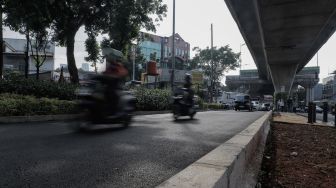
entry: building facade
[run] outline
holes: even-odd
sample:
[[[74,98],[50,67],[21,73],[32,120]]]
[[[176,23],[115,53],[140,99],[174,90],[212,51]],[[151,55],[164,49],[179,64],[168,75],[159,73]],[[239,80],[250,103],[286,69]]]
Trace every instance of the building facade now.
[[[323,99],[323,84],[318,84],[314,87],[313,91],[314,89],[314,101],[319,101]]]
[[[20,39],[4,38],[4,49],[3,53],[4,57],[4,70],[16,71],[19,72],[24,73],[25,69],[25,62],[26,40],[24,39]],[[54,68],[54,62],[55,46],[53,43],[49,43],[46,48],[46,58],[45,62],[40,68],[40,73],[42,74],[46,72],[52,72]],[[29,74],[36,74],[36,63],[33,55],[31,52],[31,48],[29,45],[29,66],[28,71],[29,69]],[[44,53],[40,51],[40,55],[44,55]]]
[[[168,37],[164,37],[156,35],[145,33],[141,33],[142,41],[138,45],[140,48],[142,54],[147,61],[154,60],[159,63],[157,65],[158,69],[160,75],[156,78],[152,76],[147,77],[148,83],[154,83],[155,80],[166,85],[170,82],[171,78],[172,60],[173,39],[175,38],[175,82],[180,83],[184,81],[184,77],[187,72],[186,67],[187,63],[190,59],[190,44],[183,39],[179,34],[175,34],[175,37],[172,36]]]
[[[85,71],[89,72],[90,67],[89,69],[90,65],[87,63],[83,63],[81,69],[82,67],[83,71]]]
[[[156,35],[145,33],[141,33],[141,38],[143,39],[139,44],[140,50],[141,48],[141,53],[143,54],[147,61],[152,60],[156,60],[160,65],[160,67],[167,68],[169,62],[169,58],[171,58],[173,54],[172,52],[173,46],[173,36],[168,37],[164,37]],[[190,44],[183,39],[179,34],[175,34],[175,57],[179,57],[181,59],[185,62],[187,62],[190,58]]]
[[[323,84],[322,99],[327,100],[335,101],[336,99],[336,76],[334,75],[323,79]]]

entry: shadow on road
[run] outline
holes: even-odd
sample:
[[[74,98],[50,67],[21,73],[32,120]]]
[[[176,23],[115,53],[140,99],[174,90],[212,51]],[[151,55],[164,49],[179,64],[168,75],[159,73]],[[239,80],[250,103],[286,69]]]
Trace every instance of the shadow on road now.
[[[197,119],[193,119],[187,118],[189,119],[181,119],[175,120],[172,122],[179,124],[184,124],[188,123],[189,124],[190,123],[195,124],[199,124],[199,120]]]

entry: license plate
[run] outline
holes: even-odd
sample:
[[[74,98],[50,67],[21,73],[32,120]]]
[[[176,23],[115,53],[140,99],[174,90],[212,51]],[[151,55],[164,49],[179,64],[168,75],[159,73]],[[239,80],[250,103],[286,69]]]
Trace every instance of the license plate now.
[[[239,106],[240,108],[244,108],[246,106]]]

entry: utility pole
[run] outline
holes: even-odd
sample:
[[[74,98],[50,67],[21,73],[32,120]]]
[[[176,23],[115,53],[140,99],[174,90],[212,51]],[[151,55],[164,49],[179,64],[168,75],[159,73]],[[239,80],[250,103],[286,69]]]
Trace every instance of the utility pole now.
[[[319,65],[319,52],[317,52],[317,68]]]
[[[239,58],[240,62],[240,72],[242,69],[242,47],[247,44],[244,43],[242,44],[240,44],[240,60]]]
[[[134,45],[133,48],[133,70],[132,81],[135,81],[135,66],[136,52],[136,45]]]
[[[175,0],[173,0],[173,35],[172,40],[173,38],[172,45],[172,64],[171,81],[171,87],[172,91],[174,91],[175,83],[174,85],[175,79],[175,12],[176,14],[175,5]]]
[[[3,20],[2,18],[3,12],[3,6],[1,2],[0,7],[1,5],[0,10],[0,31],[1,29],[0,34],[0,80],[2,79],[3,75],[3,42],[4,44],[3,39],[3,22],[2,24]]]
[[[210,103],[214,102],[213,101],[213,92],[214,88],[213,77],[214,72],[213,68],[214,68],[213,62],[214,64],[213,59],[213,24],[211,24],[211,69],[210,84]]]

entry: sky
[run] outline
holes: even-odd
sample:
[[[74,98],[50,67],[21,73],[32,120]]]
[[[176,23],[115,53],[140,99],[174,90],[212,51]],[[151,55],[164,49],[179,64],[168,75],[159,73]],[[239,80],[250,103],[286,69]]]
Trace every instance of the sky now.
[[[205,48],[211,44],[211,22],[214,26],[214,46],[220,47],[222,46],[229,45],[237,54],[240,50],[240,46],[245,43],[240,32],[227,7],[224,0],[176,0],[176,32],[180,34],[183,39],[191,44],[191,48],[196,47]],[[319,64],[321,67],[321,72],[320,77],[324,78],[328,76],[328,74],[336,70],[336,63],[333,62],[336,58],[335,48],[336,44],[336,37],[334,34],[330,39],[319,51]],[[163,0],[164,3],[168,5],[168,11],[167,15],[157,28],[157,32],[154,34],[165,36],[172,36],[173,0]],[[87,54],[85,51],[84,43],[86,36],[82,28],[76,35],[75,55],[78,67],[81,67],[81,64],[85,62],[84,58]],[[242,69],[256,69],[253,59],[247,47],[243,45],[242,50]],[[66,52],[64,48],[56,47],[55,63],[56,69],[61,64],[66,64]],[[6,28],[4,33],[4,37],[25,38],[13,32]],[[316,66],[317,63],[316,55],[306,66]],[[239,70],[227,72],[226,75],[238,75]]]

